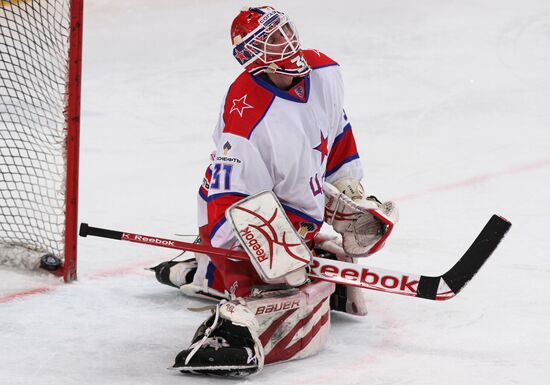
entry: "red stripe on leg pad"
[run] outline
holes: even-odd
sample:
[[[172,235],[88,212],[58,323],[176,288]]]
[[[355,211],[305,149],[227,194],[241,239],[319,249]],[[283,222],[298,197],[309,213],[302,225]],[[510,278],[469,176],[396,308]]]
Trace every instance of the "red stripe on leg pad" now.
[[[328,318],[328,312],[321,317],[304,336],[289,347],[288,345],[299,331],[304,329],[307,324],[321,308],[323,304],[328,300],[326,298],[318,303],[306,317],[298,320],[294,327],[288,331],[288,332],[271,350],[266,356],[265,359],[266,364],[288,360],[294,356],[297,353],[306,347],[314,336],[313,332],[316,328],[315,335],[322,326],[327,323]],[[324,315],[327,315],[327,319],[323,320]]]

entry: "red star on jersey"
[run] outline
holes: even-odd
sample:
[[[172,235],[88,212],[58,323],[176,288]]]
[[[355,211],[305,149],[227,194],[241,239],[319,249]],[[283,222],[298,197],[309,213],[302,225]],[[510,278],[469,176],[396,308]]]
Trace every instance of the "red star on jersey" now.
[[[237,111],[241,118],[243,116],[243,112],[244,110],[249,108],[253,108],[254,107],[246,103],[246,99],[247,95],[246,93],[245,95],[238,99],[233,99],[232,102],[233,103],[232,107],[230,111],[230,115],[233,111]]]
[[[313,149],[316,150],[318,150],[321,154],[322,159],[321,160],[321,165],[323,162],[326,155],[327,157],[328,153],[328,137],[324,137],[322,132],[320,132],[321,139],[321,143]]]

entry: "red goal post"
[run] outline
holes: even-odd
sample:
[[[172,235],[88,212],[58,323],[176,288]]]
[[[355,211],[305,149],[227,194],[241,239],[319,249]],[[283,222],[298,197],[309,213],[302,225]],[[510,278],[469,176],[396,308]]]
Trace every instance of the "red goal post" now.
[[[83,0],[0,0],[0,211],[0,264],[37,270],[44,255],[55,255],[63,264],[54,273],[62,276],[66,282],[76,280],[79,150]]]

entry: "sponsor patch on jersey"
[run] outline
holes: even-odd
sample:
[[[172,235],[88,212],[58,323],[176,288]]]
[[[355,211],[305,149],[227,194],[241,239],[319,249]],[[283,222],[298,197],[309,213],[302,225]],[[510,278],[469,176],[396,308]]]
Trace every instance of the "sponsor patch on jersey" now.
[[[224,145],[223,147],[224,155],[225,156],[227,156],[228,153],[232,147],[229,142],[228,140]]]
[[[239,158],[235,157],[219,156],[217,158],[216,156],[216,161],[220,161],[234,163],[240,164],[242,162]]]

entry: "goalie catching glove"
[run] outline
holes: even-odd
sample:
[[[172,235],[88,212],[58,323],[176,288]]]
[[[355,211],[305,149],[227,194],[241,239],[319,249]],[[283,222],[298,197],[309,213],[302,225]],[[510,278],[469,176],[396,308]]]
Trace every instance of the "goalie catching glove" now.
[[[398,219],[398,213],[394,202],[389,201],[382,203],[375,196],[364,197],[363,189],[359,181],[352,178],[344,178],[332,184],[325,182],[323,186],[325,197],[325,222],[333,226],[334,230],[342,235],[342,245],[345,252],[351,257],[358,258],[370,255],[381,249]]]

